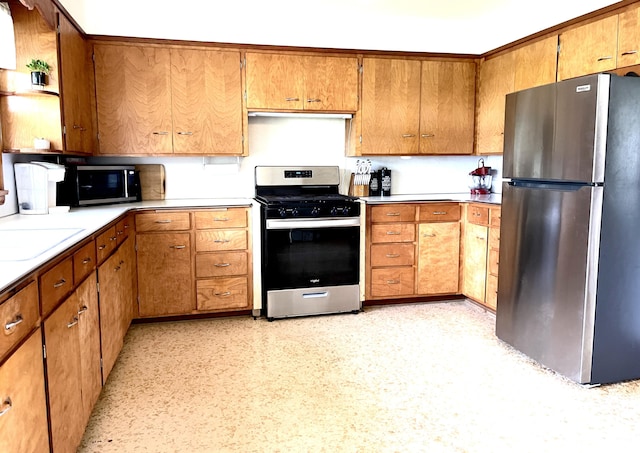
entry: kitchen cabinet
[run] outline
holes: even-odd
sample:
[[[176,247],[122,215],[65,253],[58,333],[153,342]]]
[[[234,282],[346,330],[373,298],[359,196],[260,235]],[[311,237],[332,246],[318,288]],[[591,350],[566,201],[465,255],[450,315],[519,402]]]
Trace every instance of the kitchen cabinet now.
[[[636,5],[618,15],[617,56],[617,66],[618,68],[640,64],[640,6]]]
[[[134,278],[136,270],[133,238],[127,238],[117,250],[98,267],[98,276],[99,286],[101,346],[103,365],[102,376],[104,385],[115,363],[123,344],[124,337],[131,321],[133,310],[132,305],[135,297],[134,292]]]
[[[50,141],[52,151],[74,154],[91,154],[95,146],[94,117],[92,106],[92,74],[87,43],[74,26],[62,14],[56,14],[59,32],[51,28],[36,9],[28,10],[16,1],[10,4],[14,24],[16,40],[17,71],[4,71],[0,76],[0,108],[2,112],[3,150],[33,150],[34,137],[43,137]],[[43,90],[33,90],[30,84],[30,73],[24,66],[33,58],[43,59],[52,67]]]
[[[135,214],[138,274],[138,308],[140,317],[152,317],[170,315],[189,314],[196,309],[193,286],[191,220],[191,214],[187,211],[156,211]]]
[[[0,443],[3,451],[10,452],[49,453],[49,440],[45,391],[43,360],[42,337],[41,331],[38,327],[16,351],[11,354],[0,366]]]
[[[418,239],[417,278],[417,293],[422,295],[455,294],[459,293],[460,243],[460,205],[456,203],[436,204],[420,204],[419,212]]]
[[[356,56],[334,56],[300,55],[246,52],[246,104],[248,110],[287,110],[312,111],[356,112],[358,106],[358,62]]]
[[[73,289],[73,261],[72,257],[67,257],[42,274],[39,279],[40,297],[41,310],[42,316],[47,316]]]
[[[583,75],[614,70],[617,66],[618,15],[613,15],[566,31],[561,33],[559,38],[560,48],[558,58],[558,81]]]
[[[469,154],[473,153],[474,110],[475,92],[475,63],[459,61],[424,61],[403,59],[363,58],[360,154],[365,155]]]
[[[104,155],[246,155],[243,138],[242,87],[239,50],[214,50],[180,47],[168,47],[99,43],[94,45],[97,111],[99,138],[99,154]]]
[[[485,304],[493,310],[497,310],[497,291],[498,279],[499,257],[500,227],[500,221],[501,209],[497,207],[491,207],[489,213],[490,217],[487,262],[487,276],[486,287]]]
[[[34,328],[40,320],[37,283],[34,281],[18,292],[5,300],[0,305],[0,323],[4,335],[0,336],[0,361],[7,357],[12,351]]]
[[[518,91],[546,84],[553,83],[556,81],[558,46],[558,36],[554,35],[523,46],[513,51],[514,65],[514,82],[513,91]]]
[[[479,82],[477,99],[476,148],[476,154],[498,154],[503,153],[505,105],[505,95],[514,91],[515,52],[509,52],[481,62],[479,73]]]

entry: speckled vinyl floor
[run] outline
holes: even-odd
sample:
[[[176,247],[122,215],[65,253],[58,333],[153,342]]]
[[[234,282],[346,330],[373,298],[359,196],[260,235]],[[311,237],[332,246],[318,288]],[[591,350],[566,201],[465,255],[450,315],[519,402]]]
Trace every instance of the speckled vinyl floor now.
[[[247,317],[132,325],[123,350],[96,406],[79,452],[333,452],[590,452],[594,451],[637,452],[640,444],[640,381],[590,388],[581,387],[541,367],[494,337],[495,317],[467,301],[444,303],[367,307],[363,313],[269,321]]]

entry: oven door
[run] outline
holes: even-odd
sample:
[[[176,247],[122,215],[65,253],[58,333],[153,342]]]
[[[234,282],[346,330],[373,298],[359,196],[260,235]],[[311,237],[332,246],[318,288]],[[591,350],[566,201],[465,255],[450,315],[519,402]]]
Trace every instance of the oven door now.
[[[266,221],[264,244],[265,250],[263,257],[263,283],[266,290],[274,290],[359,284],[359,267],[360,221],[359,217],[333,219],[271,219]]]

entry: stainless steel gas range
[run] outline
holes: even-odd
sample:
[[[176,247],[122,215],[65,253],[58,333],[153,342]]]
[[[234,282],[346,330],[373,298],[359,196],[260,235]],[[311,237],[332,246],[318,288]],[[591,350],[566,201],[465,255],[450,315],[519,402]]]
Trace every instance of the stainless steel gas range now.
[[[339,194],[340,172],[338,167],[315,166],[295,167],[269,166],[259,166],[255,168],[256,199],[261,205],[262,263],[262,279],[263,315],[270,321],[277,318],[347,312],[359,313],[361,307],[359,286],[360,264],[360,203],[357,198]]]

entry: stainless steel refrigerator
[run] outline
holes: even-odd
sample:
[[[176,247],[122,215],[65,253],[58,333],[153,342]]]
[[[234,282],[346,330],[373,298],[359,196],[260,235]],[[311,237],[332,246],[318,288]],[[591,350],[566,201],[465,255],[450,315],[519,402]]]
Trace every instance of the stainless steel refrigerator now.
[[[640,378],[640,78],[598,74],[534,88],[507,95],[503,163],[503,182],[496,333],[498,337],[543,365],[577,382],[586,384],[607,383]]]

